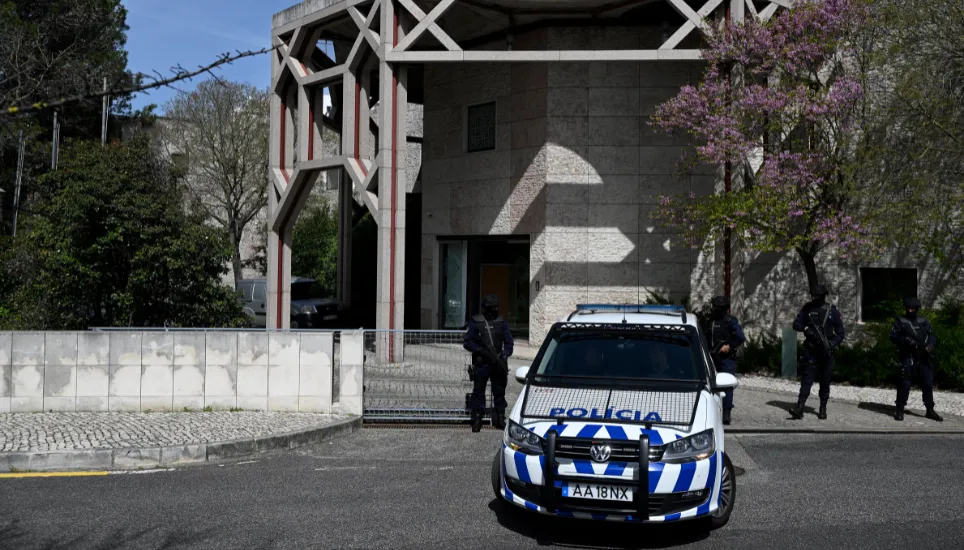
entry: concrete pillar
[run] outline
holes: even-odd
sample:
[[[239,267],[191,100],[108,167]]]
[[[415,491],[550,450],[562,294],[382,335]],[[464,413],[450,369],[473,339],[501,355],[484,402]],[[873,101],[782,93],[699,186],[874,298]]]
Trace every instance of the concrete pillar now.
[[[276,92],[272,93],[271,102],[269,161],[272,174],[268,186],[268,217],[272,222],[278,213],[280,194],[274,182],[276,176],[285,176],[290,179],[292,173],[290,167],[294,165],[293,134],[298,131],[289,108],[296,96],[288,90],[283,90],[281,94]],[[290,325],[290,229],[286,239],[283,231],[273,231],[270,222],[267,238],[268,270],[268,295],[266,325],[267,329],[287,329]],[[281,61],[277,55],[272,56],[272,69],[273,79],[282,71]]]
[[[337,276],[337,296],[343,307],[350,307],[351,301],[352,242],[353,190],[354,186],[351,175],[342,169],[339,183],[338,204],[338,253]],[[356,70],[350,66],[344,77],[338,97],[341,105],[340,112],[342,120],[341,153],[350,158],[356,158],[357,150],[355,145],[356,125],[355,107],[356,101]],[[344,57],[339,57],[340,62]]]
[[[290,328],[290,296],[291,274],[291,227],[284,231],[269,230],[268,239],[268,305],[266,319],[266,326],[269,330],[273,329],[280,330]],[[276,198],[270,197],[270,202],[278,203]]]
[[[407,98],[407,68],[385,62],[383,55],[380,60],[379,127],[378,151],[379,173],[378,195],[379,205],[378,252],[377,264],[378,278],[376,324],[379,329],[402,330],[404,326],[405,266],[405,197],[407,188],[405,167],[407,152],[406,142]],[[387,51],[405,35],[396,17],[393,2],[382,2],[382,48]],[[400,338],[393,337],[388,340],[387,361],[392,362],[399,360],[395,353],[401,349]],[[380,359],[385,356],[379,350]]]
[[[364,411],[364,331],[342,331],[340,342],[340,378],[339,399],[335,411],[340,414],[346,414],[362,416]]]

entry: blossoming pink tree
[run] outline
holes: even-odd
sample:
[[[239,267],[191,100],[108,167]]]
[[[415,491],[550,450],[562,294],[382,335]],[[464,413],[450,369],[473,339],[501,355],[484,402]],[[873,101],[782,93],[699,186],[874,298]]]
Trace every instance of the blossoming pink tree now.
[[[853,173],[854,151],[859,140],[859,122],[864,96],[861,78],[851,70],[851,39],[860,30],[868,12],[862,0],[802,0],[795,8],[785,10],[765,24],[753,20],[729,26],[711,36],[703,53],[708,65],[701,85],[683,87],[678,95],[660,106],[653,122],[671,134],[689,136],[697,145],[683,160],[682,170],[701,163],[731,167],[736,184],[731,192],[698,197],[693,194],[662,198],[656,219],[679,230],[694,247],[730,231],[748,247],[761,252],[797,252],[804,265],[811,285],[817,282],[815,257],[832,244],[841,256],[872,250],[877,244],[871,216],[865,215]]]

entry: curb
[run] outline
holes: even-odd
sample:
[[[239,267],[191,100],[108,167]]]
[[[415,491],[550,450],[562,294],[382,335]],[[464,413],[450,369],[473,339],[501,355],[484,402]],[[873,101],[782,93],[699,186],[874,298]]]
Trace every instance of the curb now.
[[[34,452],[12,452],[0,453],[0,472],[9,472],[13,470],[38,472],[92,470],[129,470],[186,465],[257,455],[268,452],[293,449],[357,431],[361,429],[362,417],[356,417],[313,428],[244,440],[157,447],[70,451]]]
[[[724,435],[735,435],[796,434],[823,435],[911,435],[919,436],[925,435],[964,435],[964,429],[952,430],[922,430],[887,428],[856,428],[852,429],[836,428],[775,428],[724,428]]]

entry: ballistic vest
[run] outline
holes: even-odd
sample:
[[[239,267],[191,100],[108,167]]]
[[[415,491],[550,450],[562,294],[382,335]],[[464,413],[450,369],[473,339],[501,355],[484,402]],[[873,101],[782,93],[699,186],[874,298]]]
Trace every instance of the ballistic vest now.
[[[926,345],[928,340],[930,329],[929,324],[925,318],[920,316],[915,316],[912,320],[905,316],[900,316],[898,320],[903,328],[904,334],[918,340],[922,347]]]
[[[820,307],[812,309],[806,313],[811,327],[814,327],[823,334],[829,343],[836,335],[833,325],[829,323],[829,317],[833,306],[830,304],[826,304]],[[810,343],[809,337],[807,342]]]
[[[490,321],[481,315],[475,315],[472,319],[481,338],[483,343],[483,348],[487,345],[497,354],[502,354],[504,343],[503,335],[505,322],[501,315]]]
[[[734,317],[726,314],[722,319],[716,320],[711,320],[710,328],[709,332],[710,336],[710,348],[713,352],[722,344],[732,341],[735,336],[733,328]],[[719,354],[727,358],[733,354],[733,349],[727,354]]]

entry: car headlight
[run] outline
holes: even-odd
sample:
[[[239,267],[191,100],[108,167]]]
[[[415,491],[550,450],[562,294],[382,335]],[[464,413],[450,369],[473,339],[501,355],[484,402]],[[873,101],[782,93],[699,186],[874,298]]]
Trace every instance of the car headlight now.
[[[303,305],[299,306],[294,306],[293,308],[297,314],[309,314],[316,313],[316,308],[312,305]]]
[[[681,439],[680,439],[667,444],[662,458],[662,462],[677,463],[690,462],[704,460],[713,455],[715,451],[715,443],[714,430],[712,429]]]
[[[537,435],[514,421],[509,420],[504,433],[504,443],[513,450],[525,452],[531,454],[543,454],[543,438]]]

